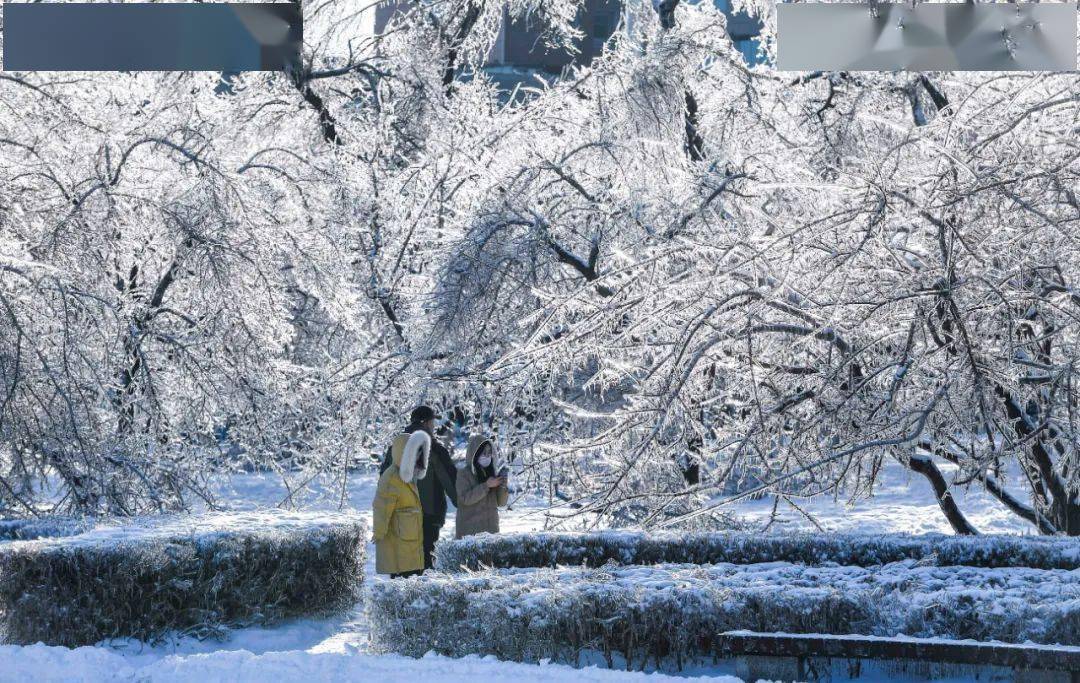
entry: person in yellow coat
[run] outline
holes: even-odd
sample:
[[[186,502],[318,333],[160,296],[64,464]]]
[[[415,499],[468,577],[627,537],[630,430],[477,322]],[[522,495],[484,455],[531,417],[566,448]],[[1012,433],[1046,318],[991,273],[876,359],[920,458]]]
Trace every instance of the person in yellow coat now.
[[[396,435],[391,448],[392,465],[380,476],[373,504],[373,522],[376,551],[376,573],[389,574],[392,578],[422,574],[424,569],[423,530],[423,513],[416,483],[427,474],[428,460],[431,449],[431,438],[426,432],[418,430],[408,434]]]

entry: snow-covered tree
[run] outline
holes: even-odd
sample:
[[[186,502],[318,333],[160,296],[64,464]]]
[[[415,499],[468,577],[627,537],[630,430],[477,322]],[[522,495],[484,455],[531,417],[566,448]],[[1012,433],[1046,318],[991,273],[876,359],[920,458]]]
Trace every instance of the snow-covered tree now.
[[[813,494],[868,496],[886,458],[924,476],[956,531],[975,532],[950,493],[957,486],[981,486],[1043,533],[1080,533],[1075,383],[1079,261],[1072,234],[1077,219],[1077,81],[1055,74],[784,73],[745,64],[724,33],[724,16],[709,3],[632,4],[602,58],[510,99],[480,69],[505,11],[549,20],[553,43],[573,40],[576,3],[462,1],[412,4],[379,36],[367,34],[354,4],[306,4],[305,61],[288,74],[243,74],[223,83],[207,74],[0,74],[0,431],[4,441],[0,501],[17,512],[42,508],[41,478],[58,483],[64,509],[124,512],[183,507],[205,491],[204,473],[226,463],[278,467],[291,488],[322,472],[344,477],[356,457],[379,450],[407,407],[424,400],[498,436],[524,464],[527,479],[570,503],[569,512],[645,526],[722,524],[725,501],[766,491],[796,502]],[[764,50],[773,51],[771,5],[749,5],[765,19]]]
[[[546,408],[572,420],[572,429],[555,419],[539,462],[559,461],[558,478],[579,509],[645,525],[699,522],[722,509],[735,477],[749,478],[747,493],[868,495],[885,458],[893,458],[925,477],[957,532],[975,532],[952,498],[951,486],[979,485],[1043,532],[1080,533],[1073,383],[1076,250],[1069,228],[1077,219],[1076,81],[1068,75],[998,74],[785,74],[743,67],[714,26],[721,20],[708,7],[677,7],[675,25],[642,17],[599,64],[544,94],[532,107],[552,107],[547,131],[527,132],[512,148],[531,155],[474,205],[473,233],[445,278],[441,309],[453,329],[478,332],[461,349],[500,339],[474,373],[509,395],[542,393]],[[683,89],[694,95],[697,143],[691,145]],[[958,465],[952,483],[942,473],[943,462]]]

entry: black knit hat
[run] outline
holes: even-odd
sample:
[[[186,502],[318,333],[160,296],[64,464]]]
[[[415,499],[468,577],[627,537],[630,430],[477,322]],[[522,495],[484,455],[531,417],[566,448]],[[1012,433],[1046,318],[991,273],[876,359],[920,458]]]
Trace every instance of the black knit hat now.
[[[412,410],[410,417],[411,424],[416,424],[428,421],[435,417],[435,413],[432,408],[426,405],[421,405]]]

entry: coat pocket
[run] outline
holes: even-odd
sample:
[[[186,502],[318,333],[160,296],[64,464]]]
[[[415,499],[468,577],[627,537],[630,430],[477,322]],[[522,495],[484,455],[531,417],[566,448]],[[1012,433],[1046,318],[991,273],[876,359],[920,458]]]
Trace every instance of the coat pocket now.
[[[404,541],[416,541],[421,539],[422,535],[422,521],[421,510],[414,508],[408,508],[395,511],[394,516],[395,531],[398,537]]]

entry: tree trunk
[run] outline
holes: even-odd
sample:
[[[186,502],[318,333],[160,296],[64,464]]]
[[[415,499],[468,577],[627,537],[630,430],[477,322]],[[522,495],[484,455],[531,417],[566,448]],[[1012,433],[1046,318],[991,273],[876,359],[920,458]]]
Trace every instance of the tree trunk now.
[[[955,533],[965,535],[975,535],[979,533],[966,518],[957,505],[940,470],[929,456],[921,455],[913,455],[906,461],[909,468],[927,478],[933,489],[939,506],[952,527]]]
[[[705,142],[699,131],[698,102],[689,87],[684,87],[684,106],[683,110],[685,134],[684,148],[691,161],[698,162],[704,160],[704,148]],[[681,0],[662,0],[656,8],[660,21],[661,27],[664,31],[672,29],[676,26],[675,12]]]
[[[462,47],[475,25],[480,16],[483,6],[483,2],[470,2],[460,24],[449,42],[442,81],[447,97],[452,96],[459,55]]]

